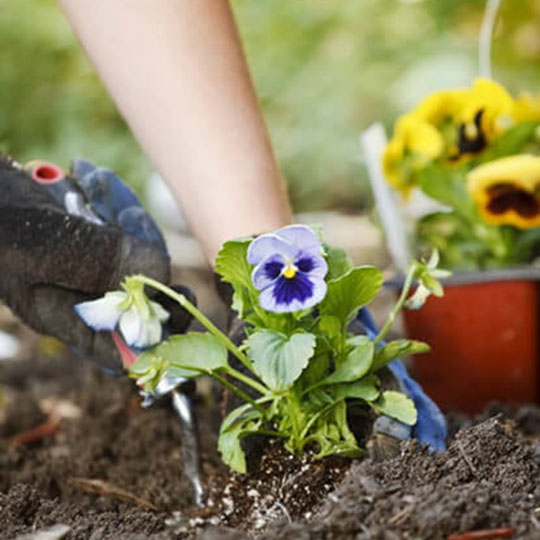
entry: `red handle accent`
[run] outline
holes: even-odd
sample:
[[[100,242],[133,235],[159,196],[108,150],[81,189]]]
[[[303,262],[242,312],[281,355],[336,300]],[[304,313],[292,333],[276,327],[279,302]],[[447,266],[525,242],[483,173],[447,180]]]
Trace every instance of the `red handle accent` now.
[[[41,184],[52,184],[60,181],[65,178],[65,173],[60,167],[53,163],[40,160],[32,161],[26,164],[24,168],[29,172],[35,181]]]

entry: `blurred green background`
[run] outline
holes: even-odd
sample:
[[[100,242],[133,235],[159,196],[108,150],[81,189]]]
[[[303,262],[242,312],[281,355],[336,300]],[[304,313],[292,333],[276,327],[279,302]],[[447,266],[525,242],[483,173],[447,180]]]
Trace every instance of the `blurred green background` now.
[[[440,87],[468,84],[477,73],[477,39],[485,0],[233,0],[253,75],[282,168],[287,176],[295,208],[304,211],[330,208],[361,209],[370,205],[369,191],[357,144],[359,132],[378,119],[390,126],[393,119],[425,94]],[[44,157],[66,167],[72,157],[82,156],[117,170],[140,192],[151,169],[82,53],[55,0],[0,0],[0,149],[21,161]],[[540,72],[540,0],[503,0],[494,46],[494,75],[513,90],[537,90]]]

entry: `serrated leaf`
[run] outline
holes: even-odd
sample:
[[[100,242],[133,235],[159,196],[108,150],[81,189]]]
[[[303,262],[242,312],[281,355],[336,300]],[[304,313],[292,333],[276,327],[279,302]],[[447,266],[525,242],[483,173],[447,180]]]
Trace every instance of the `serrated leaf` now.
[[[351,383],[344,383],[336,386],[336,399],[360,399],[366,401],[374,401],[379,397],[380,393],[377,387],[377,378],[370,376],[368,376]]]
[[[298,333],[288,337],[284,334],[269,330],[261,330],[251,335],[247,340],[248,354],[253,362],[254,369],[268,387],[277,392],[285,390],[291,386],[301,374],[307,365],[315,350],[316,339],[314,335],[309,333]]]
[[[396,391],[385,391],[376,402],[370,404],[380,413],[395,419],[408,425],[415,425],[417,421],[417,412],[413,401],[404,394]]]
[[[417,354],[425,353],[430,351],[430,347],[428,344],[418,341],[413,340],[399,339],[388,343],[383,347],[379,348],[376,352],[371,370],[374,372],[380,369],[395,359]]]
[[[359,336],[363,340],[359,340],[359,344],[349,353],[343,363],[337,367],[335,371],[323,381],[324,385],[355,381],[367,374],[371,367],[374,355],[374,347],[372,341],[366,336]]]
[[[140,367],[152,363],[157,359],[168,364],[169,368],[174,368],[175,376],[190,378],[199,376],[201,373],[219,370],[227,366],[227,349],[216,337],[207,333],[192,332],[182,335],[174,335],[151,350],[141,354],[131,370],[135,375]]]
[[[247,251],[252,239],[241,239],[228,241],[224,243],[216,258],[215,271],[221,276],[222,280],[231,284],[251,288],[252,284],[251,277],[252,269],[247,260]]]
[[[370,302],[378,294],[383,282],[383,276],[381,271],[377,268],[371,266],[355,267],[341,277],[328,283],[328,292],[320,307],[321,314],[334,316],[338,318],[342,324],[346,325],[354,319],[359,309]]]

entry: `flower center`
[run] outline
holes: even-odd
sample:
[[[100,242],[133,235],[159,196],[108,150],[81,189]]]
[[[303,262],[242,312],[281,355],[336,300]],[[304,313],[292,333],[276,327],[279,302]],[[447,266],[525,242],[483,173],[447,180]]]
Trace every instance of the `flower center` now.
[[[282,273],[282,274],[286,279],[290,279],[294,278],[297,272],[297,269],[295,265],[291,263],[287,263]]]
[[[487,206],[487,210],[494,215],[499,215],[511,210],[515,211],[518,215],[526,219],[536,218],[540,213],[540,204],[536,195],[520,187],[510,183],[500,183],[489,187],[487,191],[490,198]]]

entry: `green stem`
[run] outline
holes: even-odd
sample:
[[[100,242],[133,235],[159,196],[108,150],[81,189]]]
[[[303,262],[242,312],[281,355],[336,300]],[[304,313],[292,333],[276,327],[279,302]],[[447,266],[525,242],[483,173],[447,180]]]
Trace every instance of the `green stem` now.
[[[374,347],[376,348],[386,335],[394,323],[397,316],[401,310],[408,296],[417,269],[417,265],[415,262],[410,268],[406,277],[400,297],[389,315],[386,322],[374,341]]]
[[[300,432],[300,427],[298,421],[299,417],[301,413],[298,403],[298,399],[294,389],[291,389],[288,395],[288,399],[292,428],[294,445],[297,450],[301,450],[302,442]]]
[[[232,384],[224,377],[215,372],[205,372],[216,380],[226,388],[233,392],[237,395],[244,401],[248,403],[253,407],[259,411],[266,419],[267,410],[263,407],[246,393]]]
[[[143,275],[136,275],[135,278],[142,283],[152,287],[162,292],[177,302],[197,320],[211,333],[251,372],[253,372],[250,360],[247,357],[230,339],[226,336],[201,312],[183,295],[180,294],[158,281]]]
[[[226,371],[226,373],[234,377],[245,384],[247,384],[260,393],[264,395],[269,395],[269,390],[261,384],[255,381],[249,377],[229,366]]]

